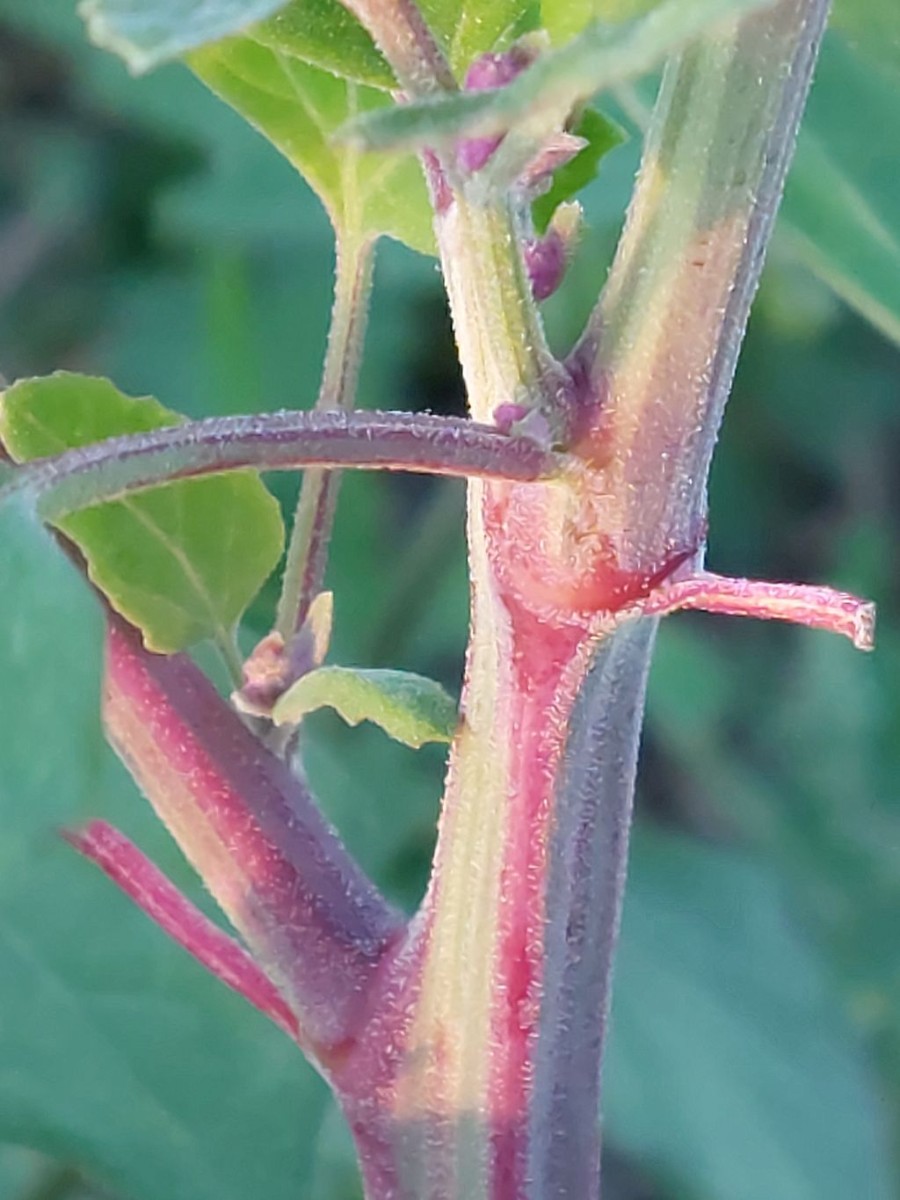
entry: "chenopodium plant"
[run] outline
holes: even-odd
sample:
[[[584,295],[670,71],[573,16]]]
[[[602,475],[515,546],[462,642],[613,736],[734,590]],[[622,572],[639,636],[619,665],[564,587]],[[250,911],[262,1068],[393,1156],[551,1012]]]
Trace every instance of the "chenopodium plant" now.
[[[682,608],[790,620],[842,633],[870,648],[872,606],[825,588],[724,578],[705,570],[706,482],[716,436],[827,16],[828,0],[666,0],[652,5],[522,0],[240,0],[174,5],[159,0],[85,0],[91,34],[140,69],[177,56],[289,157],[321,197],[337,234],[335,301],[320,393],[314,410],[185,422],[153,400],[124,397],[109,381],[66,374],[17,382],[3,396],[0,434],[11,462],[3,503],[35,506],[95,585],[108,615],[103,713],[109,738],[239,934],[240,944],[198,912],[122,834],[98,821],[67,836],[175,939],[294,1038],[333,1088],[356,1142],[367,1195],[374,1200],[501,1200],[598,1196],[601,1061],[621,900],[645,681],[659,617]],[[417,676],[326,663],[332,606],[323,582],[339,471],[352,466],[467,477],[471,629],[461,704]],[[451,743],[432,882],[414,917],[395,912],[356,865],[322,815],[304,779],[298,730],[305,714],[329,704],[351,722],[369,718],[408,744]],[[472,417],[352,411],[363,342],[373,249],[382,234],[440,256]],[[550,352],[538,306],[561,282],[577,241],[577,191],[620,135],[589,100],[665,64],[628,219],[609,275],[581,337],[563,359]],[[273,630],[243,662],[235,633],[242,612],[282,554],[282,518],[256,471],[304,469]],[[206,637],[216,642],[233,679],[225,699],[184,651]]]

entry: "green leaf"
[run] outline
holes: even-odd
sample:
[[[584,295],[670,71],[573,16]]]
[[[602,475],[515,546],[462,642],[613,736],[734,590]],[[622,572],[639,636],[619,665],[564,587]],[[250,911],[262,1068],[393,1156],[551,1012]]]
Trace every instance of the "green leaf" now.
[[[120,55],[134,72],[146,71],[193,48],[238,32],[253,23],[271,15],[284,5],[285,0],[82,0],[78,10],[87,23],[89,35],[95,43]]]
[[[174,483],[123,500],[80,511],[59,522],[59,528],[78,545],[87,560],[90,576],[118,611],[142,629],[148,649],[170,654],[208,636],[227,645],[231,629],[280,558],[284,532],[278,506],[253,472],[239,472],[225,476]],[[22,462],[120,434],[139,432],[180,423],[181,418],[151,398],[137,399],[123,395],[108,380],[59,372],[46,378],[20,381],[4,392],[0,409],[0,436],[12,456]]]
[[[333,707],[348,724],[355,725],[365,720],[375,723],[394,739],[416,749],[428,742],[451,742],[459,720],[456,702],[438,683],[419,675],[401,671],[380,669],[370,670],[332,666],[325,666],[307,673],[288,689],[275,705],[272,716],[276,724],[296,724],[307,714],[323,707]]]
[[[338,0],[293,0],[272,17],[254,26],[251,32],[253,39],[274,52],[282,53],[352,81],[390,90],[397,86],[393,72],[380,53],[367,32]]]
[[[518,37],[538,27],[540,23],[540,12],[537,0],[421,0],[420,7],[430,28],[445,51],[456,74],[461,78],[470,63],[482,53],[503,48]]]
[[[551,188],[533,204],[533,213],[538,233],[545,230],[553,214],[560,205],[574,196],[596,177],[601,160],[611,151],[624,142],[626,134],[619,125],[595,110],[588,109],[582,116],[573,132],[589,143],[571,161],[555,172]]]
[[[391,235],[424,252],[432,252],[431,211],[419,163],[411,156],[374,157],[361,155],[358,148],[332,142],[333,133],[349,119],[391,104],[388,94],[344,80],[247,36],[228,40],[190,55],[190,65],[203,81],[269,139],[305,177],[322,200],[336,229],[357,236]]]
[[[780,222],[804,261],[842,297],[896,343],[900,341],[900,142],[877,131],[900,128],[900,87],[892,77],[873,69],[867,58],[853,52],[845,39],[833,34],[826,38],[792,173],[789,177]]]
[[[765,7],[772,0],[666,0],[641,19],[617,26],[595,21],[570,43],[541,57],[509,86],[493,91],[463,93],[413,104],[400,105],[356,118],[341,132],[345,140],[374,149],[409,147],[441,142],[464,135],[501,133],[518,123],[533,119],[550,125],[564,121],[572,109],[599,91],[610,89],[657,67],[663,60],[716,23]]]
[[[25,510],[9,504],[0,513],[0,843],[0,1137],[78,1165],[128,1200],[294,1200],[309,1193],[312,1148],[327,1100],[324,1085],[277,1029],[198,966],[92,867],[59,840],[57,829],[95,815],[121,826],[203,906],[203,892],[103,741],[98,714],[102,631],[99,608],[70,564]]]
[[[612,1144],[635,1155],[670,1183],[673,1192],[731,1200],[844,1200],[851,1196],[889,1200],[894,1194],[878,1093],[856,1035],[832,991],[819,957],[785,910],[779,880],[744,854],[658,833],[636,836],[617,967],[610,1046],[605,1072],[606,1134]]]

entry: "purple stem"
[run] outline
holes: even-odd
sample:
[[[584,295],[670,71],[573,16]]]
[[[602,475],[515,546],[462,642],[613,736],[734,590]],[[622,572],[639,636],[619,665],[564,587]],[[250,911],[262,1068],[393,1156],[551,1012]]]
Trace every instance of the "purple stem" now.
[[[561,471],[565,459],[523,436],[511,436],[493,426],[478,424],[467,419],[407,413],[286,411],[267,415],[212,418],[140,434],[113,438],[21,467],[0,491],[0,504],[15,492],[34,495],[42,519],[53,522],[74,511],[171,481],[250,467],[262,470],[294,470],[311,466],[395,470],[526,482],[550,478]]]

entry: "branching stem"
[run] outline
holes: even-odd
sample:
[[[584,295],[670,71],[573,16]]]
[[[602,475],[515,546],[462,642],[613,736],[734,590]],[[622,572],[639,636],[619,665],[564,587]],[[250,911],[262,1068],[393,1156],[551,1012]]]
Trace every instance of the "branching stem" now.
[[[566,467],[566,459],[525,437],[507,435],[497,428],[464,419],[405,413],[286,412],[256,416],[212,418],[147,433],[113,438],[17,468],[0,488],[0,503],[16,494],[33,497],[42,520],[53,522],[75,511],[172,481],[251,467],[260,470],[294,470],[310,467],[402,470],[453,476],[503,479],[524,482],[557,477]]]
[[[369,240],[347,239],[337,235],[334,302],[322,380],[316,406],[318,411],[349,410],[354,407],[370,295],[374,244]],[[340,483],[340,473],[321,468],[309,468],[304,473],[285,566],[275,628],[286,641],[302,625],[312,601],[321,589],[326,566],[328,546]]]

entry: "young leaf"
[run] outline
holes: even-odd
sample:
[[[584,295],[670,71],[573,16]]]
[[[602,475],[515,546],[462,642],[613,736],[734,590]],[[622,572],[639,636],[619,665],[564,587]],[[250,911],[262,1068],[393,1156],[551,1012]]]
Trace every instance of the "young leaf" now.
[[[357,237],[389,234],[424,252],[432,252],[431,212],[420,167],[412,156],[364,157],[356,147],[333,143],[332,136],[337,128],[358,115],[392,104],[386,93],[345,80],[248,35],[227,40],[194,53],[189,60],[194,72],[215,92],[265,135],[289,160],[316,190],[336,228]]]
[[[349,124],[343,134],[346,140],[376,149],[407,147],[438,143],[461,136],[503,133],[517,123],[534,117],[549,124],[566,119],[572,109],[595,94],[648,72],[712,25],[768,6],[773,0],[666,0],[642,19],[617,26],[595,21],[569,44],[538,59],[509,86],[493,91],[461,93],[364,115]]]
[[[416,674],[393,670],[369,670],[332,666],[327,666],[309,672],[292,685],[274,706],[273,719],[278,724],[295,724],[310,712],[326,706],[334,708],[347,723],[355,726],[365,719],[377,724],[392,738],[416,749],[428,742],[451,742],[459,720],[457,705],[450,695],[436,682]]]
[[[555,172],[551,188],[536,200],[533,206],[533,213],[537,230],[542,233],[547,227],[553,214],[560,205],[574,196],[596,176],[601,160],[625,140],[626,134],[620,126],[596,110],[587,109],[572,132],[588,143],[573,159]]]
[[[96,44],[120,55],[134,72],[146,71],[195,47],[235,33],[248,25],[271,15],[284,5],[285,0],[82,0],[78,10],[87,23],[89,35]]]
[[[208,636],[227,644],[229,631],[279,560],[284,533],[278,506],[253,472],[242,472],[205,480],[181,481],[70,515],[59,521],[57,526],[78,545],[87,560],[90,576],[119,612],[143,631],[147,647],[161,653],[172,653]],[[106,379],[59,373],[49,377],[22,381],[7,389],[0,402],[0,437],[14,459],[26,461],[121,434],[142,432],[180,423],[182,419],[150,397],[137,399],[122,394]]]

